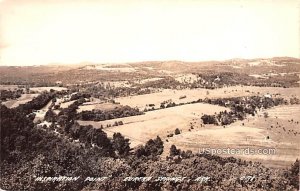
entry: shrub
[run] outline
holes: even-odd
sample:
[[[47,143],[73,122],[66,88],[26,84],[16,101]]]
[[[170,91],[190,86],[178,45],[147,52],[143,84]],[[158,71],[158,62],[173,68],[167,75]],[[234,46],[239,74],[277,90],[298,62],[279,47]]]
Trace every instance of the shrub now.
[[[217,124],[217,122],[214,115],[208,115],[204,114],[201,118],[204,124]]]
[[[180,130],[177,128],[176,127],[174,134],[176,135],[180,134]]]
[[[170,150],[170,156],[175,156],[180,154],[180,149],[177,149],[175,145],[171,145]]]
[[[113,136],[112,145],[113,147],[117,152],[119,156],[126,156],[128,155],[130,150],[130,146],[129,139],[125,138],[119,133],[114,133]]]

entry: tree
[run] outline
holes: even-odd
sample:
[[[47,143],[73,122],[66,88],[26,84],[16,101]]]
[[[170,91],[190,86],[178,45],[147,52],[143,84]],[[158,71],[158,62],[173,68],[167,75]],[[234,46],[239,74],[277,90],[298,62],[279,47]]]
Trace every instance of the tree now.
[[[56,115],[50,108],[46,113],[44,119],[49,122],[56,122]]]
[[[175,136],[176,135],[180,134],[180,130],[177,128],[176,127],[174,134],[175,132]]]
[[[94,129],[94,135],[93,133],[94,137],[93,142],[98,146],[103,149],[107,152],[107,154],[111,155],[113,151],[112,145],[110,139],[108,138],[106,133],[100,129]]]
[[[180,154],[180,149],[177,149],[175,145],[171,145],[170,150],[170,156],[175,156]]]
[[[145,148],[145,156],[150,156],[150,155],[154,156],[161,155],[163,151],[164,145],[163,147],[163,142],[159,136],[157,136],[157,138],[153,140],[153,139],[148,140],[146,144],[144,150]]]
[[[145,151],[145,147],[142,145],[140,145],[136,147],[135,152],[136,157],[139,158],[142,156],[145,156],[146,155]]]
[[[206,114],[201,117],[201,118],[204,124],[217,124],[217,122],[214,115],[206,115]]]
[[[125,138],[119,133],[114,133],[113,136],[112,145],[115,151],[117,151],[118,155],[121,156],[128,156],[128,155],[130,151],[130,146],[129,139]]]
[[[299,169],[299,163],[300,163],[298,159],[297,159],[294,164],[292,164],[290,171],[290,178],[289,178],[291,182],[291,183],[295,188],[299,188],[299,178],[300,174]]]

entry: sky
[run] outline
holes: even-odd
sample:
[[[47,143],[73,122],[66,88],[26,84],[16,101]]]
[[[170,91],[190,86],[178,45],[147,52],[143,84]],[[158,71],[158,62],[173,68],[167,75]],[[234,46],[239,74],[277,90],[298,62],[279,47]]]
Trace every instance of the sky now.
[[[159,0],[138,0],[134,1],[124,0],[117,1],[91,0],[0,0],[0,65],[40,65],[52,63],[58,63],[67,64],[84,62],[105,63],[113,63],[168,60],[194,61],[215,60],[224,60],[234,58],[262,58],[280,56],[300,57],[300,52],[300,6],[297,0],[218,0]]]

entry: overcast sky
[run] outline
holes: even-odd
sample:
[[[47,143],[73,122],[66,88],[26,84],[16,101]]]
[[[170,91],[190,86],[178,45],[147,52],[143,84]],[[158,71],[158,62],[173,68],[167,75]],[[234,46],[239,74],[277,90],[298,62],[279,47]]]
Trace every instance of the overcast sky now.
[[[83,1],[71,0],[0,0],[0,65],[36,65],[52,63],[76,63],[89,61],[98,63],[119,62],[128,62],[154,60],[180,60],[187,61],[220,60],[235,58],[249,58],[283,56],[299,57],[300,46],[299,29],[299,5],[297,0],[267,1],[227,0],[213,1],[209,0],[155,1],[144,1],[140,0],[132,1],[123,0],[119,1],[89,0]]]

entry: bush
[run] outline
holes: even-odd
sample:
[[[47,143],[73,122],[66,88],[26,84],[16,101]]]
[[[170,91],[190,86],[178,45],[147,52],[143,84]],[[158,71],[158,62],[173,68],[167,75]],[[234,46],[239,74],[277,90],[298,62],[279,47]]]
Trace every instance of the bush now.
[[[57,117],[55,113],[50,109],[46,112],[44,119],[49,122],[56,122],[56,117]]]
[[[175,145],[171,145],[170,150],[170,156],[175,156],[180,154],[180,149],[177,149]]]
[[[297,159],[293,165],[291,167],[289,177],[291,183],[295,188],[299,188],[299,178],[300,174],[299,169],[299,163],[300,163],[298,159]]]
[[[214,115],[206,115],[206,114],[201,117],[201,118],[204,124],[217,124],[217,123],[216,119]]]
[[[161,155],[163,151],[164,145],[163,147],[163,143],[160,137],[158,135],[157,138],[153,140],[153,139],[148,140],[145,146],[141,146],[137,148],[135,153],[137,157],[146,156],[154,156]]]
[[[176,135],[180,134],[180,130],[177,128],[176,127],[174,134]]]
[[[113,136],[112,144],[114,149],[116,150],[119,156],[128,156],[130,150],[130,146],[129,139],[125,138],[119,133],[114,133]]]

